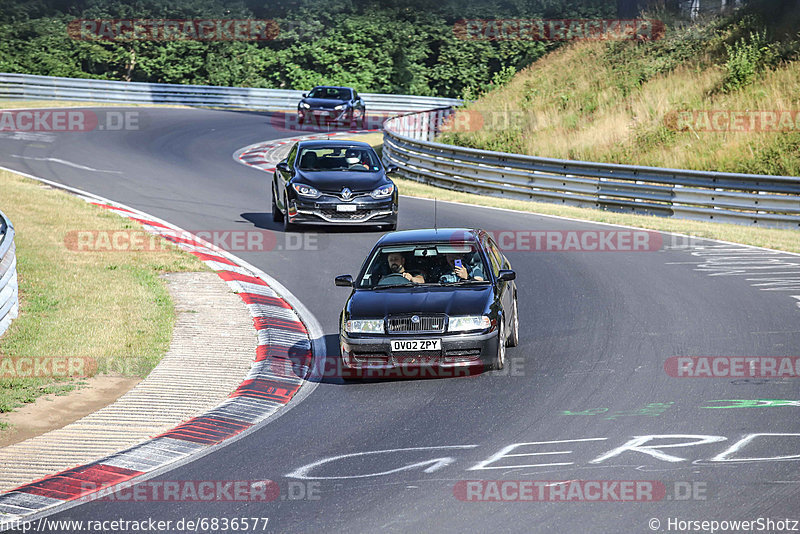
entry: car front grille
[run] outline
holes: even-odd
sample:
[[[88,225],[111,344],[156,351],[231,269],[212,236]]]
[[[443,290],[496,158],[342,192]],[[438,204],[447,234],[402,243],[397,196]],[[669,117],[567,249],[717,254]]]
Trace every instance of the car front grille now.
[[[326,218],[334,220],[361,220],[367,218],[371,214],[371,210],[358,210],[354,212],[341,212],[334,209],[322,209],[318,212]]]
[[[444,315],[416,315],[413,316],[389,317],[387,323],[389,333],[441,333],[445,331],[446,319]],[[413,318],[417,318],[416,322]]]

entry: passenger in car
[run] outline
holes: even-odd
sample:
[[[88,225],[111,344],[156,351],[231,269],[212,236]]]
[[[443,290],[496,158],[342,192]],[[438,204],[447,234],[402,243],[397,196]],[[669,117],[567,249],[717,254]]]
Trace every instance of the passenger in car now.
[[[485,275],[480,260],[472,265],[468,258],[469,254],[445,253],[445,262],[437,273],[439,283],[453,283],[464,280],[485,281]]]

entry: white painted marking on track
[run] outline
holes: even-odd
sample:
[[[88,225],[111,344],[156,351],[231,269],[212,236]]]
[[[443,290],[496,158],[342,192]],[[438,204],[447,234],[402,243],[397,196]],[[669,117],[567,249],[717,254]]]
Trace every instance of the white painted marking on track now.
[[[71,162],[57,158],[45,157],[38,157],[15,155],[11,155],[11,157],[21,159],[57,163],[86,171],[109,173],[118,174],[122,174],[122,171],[106,170],[96,169]]]
[[[475,445],[462,445],[418,447],[403,448],[361,452],[328,457],[303,466],[284,476],[291,478],[324,480],[366,478],[386,475],[427,466],[422,472],[429,473],[434,472],[453,463],[455,459],[451,457],[443,457],[431,459],[380,472],[355,475],[331,476],[310,476],[308,472],[317,467],[338,460],[363,456],[410,451],[429,451],[447,449],[471,449],[479,446]]]

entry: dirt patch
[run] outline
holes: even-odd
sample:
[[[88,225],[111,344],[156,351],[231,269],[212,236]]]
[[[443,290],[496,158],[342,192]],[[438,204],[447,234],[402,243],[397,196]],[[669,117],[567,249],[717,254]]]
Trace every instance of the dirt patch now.
[[[114,402],[140,382],[142,378],[136,378],[102,375],[83,380],[87,384],[64,395],[51,394],[40,397],[34,402],[17,409],[13,412],[0,415],[0,421],[10,424],[10,427],[0,431],[0,447],[5,447],[65,426]]]

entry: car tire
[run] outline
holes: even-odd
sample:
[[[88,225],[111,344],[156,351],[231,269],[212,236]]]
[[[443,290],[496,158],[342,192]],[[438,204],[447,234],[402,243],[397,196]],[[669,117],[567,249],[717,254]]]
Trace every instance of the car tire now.
[[[386,225],[382,225],[382,230],[386,231],[393,232],[397,230],[397,224],[396,222],[391,224]]]
[[[503,337],[505,328],[504,329],[502,317],[499,322],[498,331],[498,335],[497,352],[494,363],[493,368],[496,370],[501,370],[505,367],[505,362],[506,344]]]
[[[514,347],[518,346],[519,340],[519,320],[517,299],[516,294],[513,299],[513,313],[511,325],[511,329],[508,336],[506,344],[507,347]]]
[[[273,188],[271,202],[272,206],[272,218],[273,222],[282,222],[284,219],[283,213],[278,209],[275,199],[275,193]]]
[[[361,120],[360,129],[365,130],[366,130],[367,124],[366,111],[362,110]]]
[[[296,226],[289,221],[288,213],[288,199],[284,194],[284,208],[287,212],[283,214],[283,229],[285,233],[287,232],[294,231]]]

